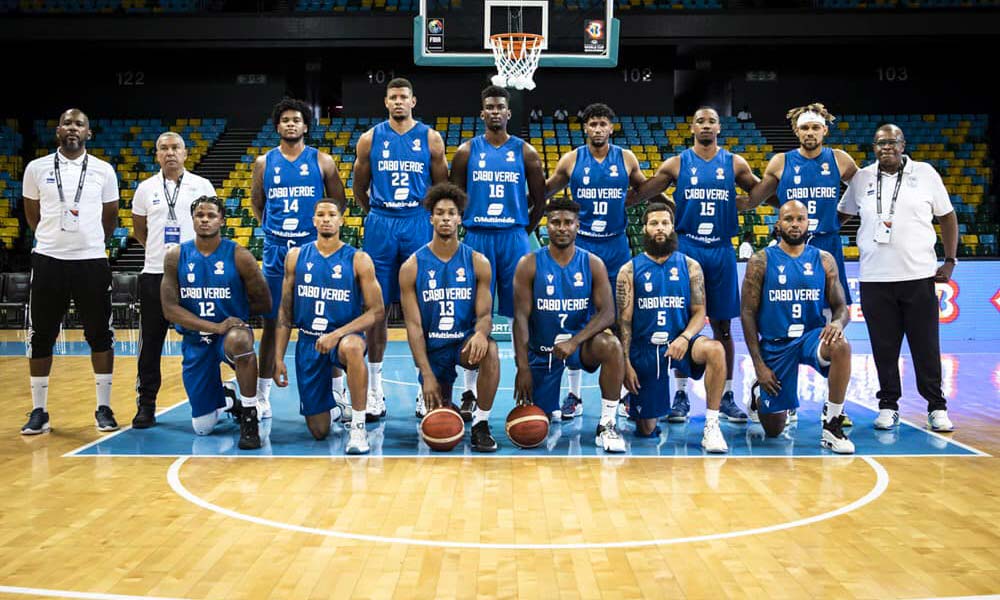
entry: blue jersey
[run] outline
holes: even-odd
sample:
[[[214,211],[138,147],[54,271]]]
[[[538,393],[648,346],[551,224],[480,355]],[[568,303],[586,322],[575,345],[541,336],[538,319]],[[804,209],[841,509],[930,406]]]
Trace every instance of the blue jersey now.
[[[430,351],[462,341],[474,332],[476,320],[475,302],[476,280],[472,248],[460,242],[457,252],[447,262],[441,261],[432,251],[429,244],[422,247],[415,254],[417,262],[416,291],[426,347]]]
[[[370,204],[373,209],[397,215],[419,213],[423,211],[422,201],[431,183],[431,157],[429,145],[429,127],[419,121],[405,133],[401,135],[391,128],[389,121],[384,121],[373,128],[370,157],[371,165],[371,182],[369,190]]]
[[[806,332],[825,326],[826,320],[822,312],[826,304],[825,294],[826,274],[822,264],[820,250],[812,246],[805,245],[801,256],[794,258],[785,253],[778,245],[766,248],[767,263],[757,320],[760,334],[764,340],[783,341],[800,337]]]
[[[688,326],[690,319],[691,288],[686,255],[675,251],[660,265],[644,253],[633,258],[633,282],[634,294],[633,317],[633,343],[663,345],[677,338]]]
[[[179,289],[180,306],[203,320],[220,323],[231,317],[236,317],[248,322],[250,314],[249,303],[243,282],[236,266],[234,255],[238,244],[228,239],[221,239],[219,246],[212,254],[205,256],[197,248],[194,240],[181,243],[177,274]],[[198,333],[185,330],[178,325],[177,329],[182,333]]]
[[[822,233],[837,233],[840,229],[837,207],[839,201],[841,178],[834,151],[824,147],[818,157],[812,159],[806,158],[797,149],[785,153],[785,165],[777,190],[777,196],[781,204],[795,199],[801,202],[808,208],[809,232]]]
[[[500,148],[493,147],[482,134],[470,140],[470,153],[468,162],[466,186],[468,201],[463,217],[463,225],[467,228],[482,228],[503,229],[526,226],[528,222],[527,187],[523,155],[524,141],[512,135]]]
[[[313,224],[314,206],[326,193],[322,174],[318,161],[318,150],[307,145],[294,162],[289,162],[282,154],[279,148],[274,148],[267,153],[263,181],[265,200],[263,229],[265,233],[265,240],[271,244],[286,245],[288,240],[294,240],[294,245],[301,245],[316,239],[316,229]]]
[[[736,189],[732,154],[720,147],[715,157],[707,161],[698,156],[693,149],[687,149],[680,156],[680,169],[674,196],[676,207],[676,231],[699,245],[711,247],[730,246],[732,237],[738,233],[738,213],[736,205]]]
[[[363,298],[355,277],[354,266],[355,247],[347,244],[325,258],[313,241],[300,249],[296,265],[293,313],[295,325],[303,332],[314,335],[321,335],[339,328],[361,315],[363,311]]]
[[[534,305],[529,320],[529,350],[537,354],[551,353],[554,344],[568,339],[583,329],[589,321],[592,291],[592,275],[590,263],[590,253],[580,248],[575,248],[575,254],[566,266],[562,267],[551,256],[547,246],[535,251],[536,267],[533,288]]]
[[[579,214],[580,227],[578,235],[597,238],[617,236],[625,233],[627,222],[625,208],[625,201],[629,185],[629,177],[624,161],[622,149],[618,146],[609,144],[609,151],[603,162],[598,162],[591,153],[588,146],[581,146],[576,151],[576,163],[570,179],[570,188],[573,199],[582,207]]]

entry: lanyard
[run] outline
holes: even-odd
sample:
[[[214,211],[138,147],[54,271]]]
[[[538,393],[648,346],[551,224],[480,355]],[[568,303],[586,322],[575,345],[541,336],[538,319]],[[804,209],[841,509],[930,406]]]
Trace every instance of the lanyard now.
[[[888,218],[888,222],[892,223],[895,207],[900,189],[902,180],[904,175],[903,171],[906,164],[906,159],[904,158],[901,163],[897,174],[897,178],[892,196]],[[882,172],[879,166],[877,173],[877,212],[880,219],[883,219],[882,204],[882,184],[881,180]]]
[[[80,176],[76,193],[74,200],[74,209],[79,205],[85,181],[89,157],[87,153],[82,164]],[[59,157],[58,152],[54,158],[54,173],[56,180],[57,188],[61,204],[65,202],[62,181],[59,164]]]
[[[175,212],[175,208],[178,198],[183,177],[183,173],[179,175],[172,198],[168,192],[166,184],[166,177],[161,173],[164,197],[168,205],[168,220],[173,221],[177,221],[177,217]]]

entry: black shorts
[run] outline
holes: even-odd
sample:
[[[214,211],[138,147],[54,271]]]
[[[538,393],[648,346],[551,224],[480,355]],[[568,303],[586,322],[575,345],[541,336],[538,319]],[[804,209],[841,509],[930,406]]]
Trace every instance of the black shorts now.
[[[112,275],[107,259],[60,260],[33,252],[30,292],[28,334],[29,358],[46,358],[52,356],[52,350],[71,299],[82,320],[86,340],[90,346],[92,352],[103,352],[111,349],[114,341],[112,323],[111,294]]]

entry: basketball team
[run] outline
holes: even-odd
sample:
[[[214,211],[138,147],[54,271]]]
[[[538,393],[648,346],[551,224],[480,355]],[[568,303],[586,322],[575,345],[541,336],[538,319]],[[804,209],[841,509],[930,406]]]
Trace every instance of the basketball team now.
[[[719,420],[760,422],[768,436],[778,436],[796,415],[799,364],[811,366],[829,380],[820,444],[836,454],[854,453],[843,405],[851,370],[851,349],[844,336],[850,301],[840,242],[839,190],[859,169],[848,153],[822,146],[832,117],[820,103],[794,109],[788,115],[801,147],[772,157],[761,180],[743,158],[719,146],[720,116],[711,108],[697,109],[690,123],[694,146],[666,160],[647,180],[634,153],[611,143],[616,114],[604,103],[586,106],[581,121],[588,143],[563,155],[547,180],[536,148],[507,132],[511,97],[505,88],[490,85],[480,93],[485,133],[461,144],[449,167],[441,134],[412,117],[416,102],[412,83],[400,77],[389,82],[384,99],[389,118],[366,132],[357,143],[353,175],[354,199],[366,214],[362,250],[340,239],[348,200],[334,158],[303,142],[312,123],[310,106],[285,98],[271,115],[281,143],[253,163],[251,205],[264,233],[262,270],[248,249],[222,236],[227,208],[204,179],[184,170],[184,141],[168,131],[155,142],[161,172],[140,184],[132,206],[137,238],[146,246],[149,299],[144,297],[135,429],[154,426],[160,354],[168,322],[182,334],[183,378],[196,435],[209,435],[227,415],[239,421],[241,450],[260,448],[259,420],[271,418],[270,385],[289,386],[286,350],[296,329],[294,363],[300,411],[313,438],[324,439],[335,426],[348,428],[347,454],[369,453],[366,425],[387,417],[381,369],[387,341],[386,306],[400,301],[420,387],[414,414],[450,407],[471,423],[471,449],[481,453],[499,449],[488,423],[500,376],[499,351],[491,336],[493,312],[512,319],[516,403],[537,406],[552,422],[582,418],[581,371],[598,372],[602,401],[594,443],[608,453],[627,451],[617,418],[634,419],[636,437],[658,437],[658,421],[685,422],[690,410],[688,379],[705,379],[706,407],[702,446],[709,453],[728,453]],[[104,162],[84,152],[90,133],[87,116],[73,108],[59,118],[57,154],[35,160],[53,162],[55,174],[34,187],[24,186],[42,206],[33,226],[43,247],[47,217],[62,222],[52,236],[85,235],[69,226],[67,191],[81,215],[92,207],[80,198]],[[40,336],[62,312],[37,304],[33,286],[30,347],[34,409],[21,432],[26,435],[50,431],[46,402],[54,335]],[[778,206],[777,243],[752,255],[740,295],[732,237],[739,234],[738,213],[768,202]],[[743,411],[732,393],[735,350],[729,324],[739,316],[756,377]],[[72,289],[94,357],[113,351],[101,334],[110,319],[110,300],[87,303]],[[108,403],[111,367],[98,377],[98,428],[105,432],[119,428]],[[626,207],[642,204],[643,251],[633,258],[628,244]],[[529,238],[545,216],[549,244],[532,252]],[[99,220],[112,201],[117,208],[117,182],[95,204]],[[264,317],[258,352],[248,323],[253,314]],[[464,385],[459,406],[452,405],[452,390],[460,374]],[[221,362],[235,369],[235,381],[222,381]],[[569,393],[560,399],[563,371],[568,373]],[[707,316],[714,338],[700,334]],[[671,400],[670,371],[677,383]],[[673,201],[662,195],[673,184]]]

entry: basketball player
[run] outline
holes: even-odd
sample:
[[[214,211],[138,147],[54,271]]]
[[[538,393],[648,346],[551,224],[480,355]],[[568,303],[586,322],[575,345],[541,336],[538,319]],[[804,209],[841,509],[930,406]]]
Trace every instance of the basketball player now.
[[[477,404],[472,421],[471,439],[473,451],[494,452],[499,448],[490,431],[488,421],[499,380],[499,360],[497,344],[490,336],[492,324],[491,268],[485,257],[458,240],[458,229],[467,200],[465,193],[452,183],[434,185],[425,197],[424,205],[430,213],[434,232],[432,240],[407,260],[400,271],[401,297],[409,344],[420,373],[424,401],[429,409],[450,404],[457,366],[482,373],[477,382]]]
[[[346,449],[347,454],[361,454],[370,451],[365,429],[365,408],[367,381],[366,348],[364,332],[384,316],[384,306],[371,259],[366,253],[344,243],[339,237],[346,201],[324,198],[315,202],[313,222],[318,234],[317,241],[290,249],[286,257],[281,306],[276,334],[275,362],[275,382],[280,388],[288,385],[287,368],[283,360],[293,325],[299,329],[295,355],[296,379],[300,408],[310,432],[316,440],[324,440],[329,433],[332,421],[347,417],[338,407],[330,382],[334,367],[346,372],[351,393],[350,434]]]
[[[559,387],[564,367],[581,368],[592,373],[600,367],[600,384],[603,402],[595,443],[608,452],[625,452],[625,443],[617,429],[616,414],[623,379],[624,359],[620,341],[606,330],[614,321],[614,304],[606,268],[599,258],[575,245],[579,222],[579,205],[565,197],[550,201],[546,209],[550,244],[523,257],[518,264],[514,279],[515,313],[513,329],[516,364],[515,398],[519,404],[534,403],[554,420],[560,420]]]
[[[840,196],[841,182],[848,183],[859,169],[852,157],[843,150],[824,147],[822,142],[829,131],[827,125],[836,119],[820,102],[805,106],[790,109],[786,115],[800,143],[799,149],[776,154],[770,159],[761,182],[753,191],[752,198],[761,202],[776,193],[779,206],[792,200],[803,201],[809,212],[809,226],[806,243],[829,252],[836,261],[846,304],[853,304],[847,278],[839,232],[842,222],[851,217],[845,214],[842,220],[836,209]],[[844,412],[844,426],[849,427],[853,423]],[[790,420],[796,420],[796,410],[789,411]]]
[[[625,385],[630,393],[628,404],[630,416],[636,420],[637,436],[654,438],[660,434],[657,419],[669,413],[669,370],[672,363],[678,371],[696,379],[706,374],[707,409],[702,444],[708,452],[723,453],[729,450],[719,426],[719,411],[725,376],[725,352],[721,343],[700,335],[705,319],[704,277],[698,263],[677,250],[677,237],[673,229],[673,214],[665,203],[649,203],[643,216],[644,230],[644,252],[621,267],[617,282],[619,323],[625,359]]]
[[[462,218],[466,232],[464,243],[485,256],[492,269],[491,295],[497,296],[496,312],[509,318],[514,316],[514,276],[519,260],[531,251],[528,235],[536,228],[544,213],[546,184],[541,160],[536,150],[529,144],[507,132],[507,125],[511,116],[509,92],[503,87],[489,86],[481,91],[481,118],[486,126],[486,133],[461,144],[452,161],[451,180],[468,194],[468,205]],[[462,411],[468,413],[474,406],[475,371],[466,371],[464,393],[462,399]]]
[[[587,106],[582,115],[583,128],[587,136],[587,144],[565,154],[560,159],[554,172],[546,182],[546,196],[551,197],[569,185],[573,200],[580,205],[580,228],[576,245],[600,257],[605,264],[613,289],[620,268],[632,258],[626,233],[627,219],[625,210],[627,193],[630,188],[637,188],[646,180],[634,153],[609,142],[614,129],[615,113],[608,105],[598,103]],[[570,391],[561,408],[562,420],[570,420],[583,414],[581,395],[582,374],[579,370],[567,369]]]
[[[432,232],[427,213],[420,203],[431,184],[447,181],[448,173],[444,143],[439,133],[413,118],[412,113],[417,101],[410,81],[396,77],[387,84],[385,103],[390,118],[364,133],[358,141],[353,176],[354,197],[367,213],[363,248],[372,258],[386,308],[399,300],[399,266],[432,238]],[[386,410],[382,379],[382,363],[387,340],[387,324],[384,318],[369,331],[369,383],[367,407],[370,418],[377,419],[385,416]],[[422,404],[418,396],[417,405],[419,414]]]
[[[779,243],[758,252],[748,262],[742,293],[741,320],[749,352],[756,372],[757,382],[751,389],[750,410],[758,412],[760,421],[768,437],[776,437],[784,430],[787,411],[798,407],[798,373],[800,364],[810,365],[829,380],[829,396],[823,412],[822,446],[840,454],[854,454],[854,445],[843,432],[843,404],[851,370],[851,350],[843,332],[849,317],[835,259],[829,252],[805,244],[809,225],[809,214],[806,206],[797,199],[783,203],[779,211]],[[822,312],[827,303],[833,312],[833,319],[827,324]]]
[[[196,435],[208,435],[225,412],[230,411],[240,422],[239,449],[258,449],[261,445],[258,425],[257,392],[258,366],[252,330],[247,323],[251,314],[262,314],[270,311],[271,296],[267,284],[254,258],[247,249],[221,236],[220,231],[225,219],[225,206],[218,197],[202,196],[189,205],[196,237],[170,249],[165,255],[161,294],[163,313],[182,335],[182,379],[192,409],[192,425]],[[221,361],[235,368],[240,397],[228,405],[219,367]]]
[[[734,401],[732,389],[734,347],[730,332],[730,321],[739,315],[739,293],[735,253],[730,239],[738,233],[738,212],[755,207],[754,200],[736,194],[736,184],[748,193],[759,183],[745,159],[717,145],[721,127],[719,115],[713,108],[702,107],[696,111],[692,120],[693,147],[664,161],[653,176],[638,190],[639,201],[666,190],[671,183],[675,183],[676,220],[675,225],[679,240],[678,250],[696,261],[702,267],[706,286],[706,310],[715,338],[723,344],[726,352],[727,373],[720,410],[721,416],[733,422],[746,422],[747,416]],[[678,387],[668,420],[672,422],[686,422],[690,404],[686,395],[687,378],[677,374]]]
[[[331,156],[305,144],[304,139],[311,126],[311,108],[303,101],[286,98],[274,106],[271,120],[280,138],[279,145],[256,159],[253,168],[251,196],[252,209],[265,234],[263,253],[263,271],[271,293],[272,309],[264,316],[260,347],[260,377],[258,383],[261,418],[271,418],[269,397],[275,359],[273,355],[276,320],[281,301],[285,256],[290,248],[303,245],[316,239],[316,231],[312,220],[314,205],[318,199],[326,197],[345,200],[345,193],[336,164]],[[342,379],[333,384],[342,388]]]

